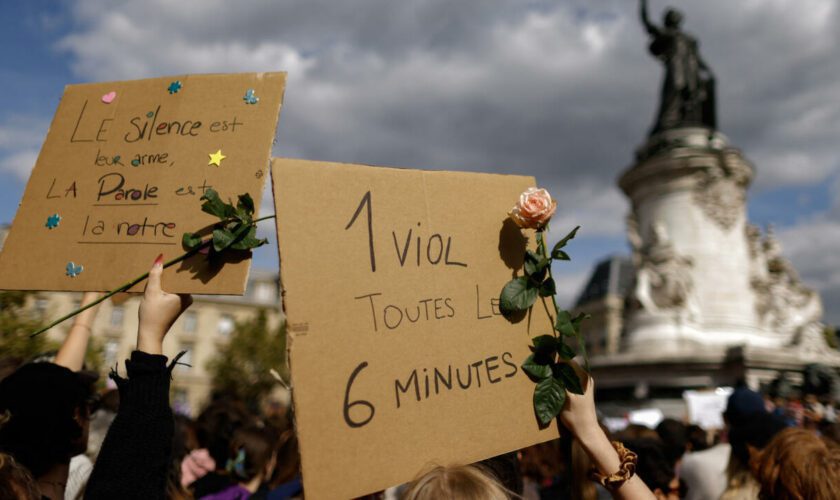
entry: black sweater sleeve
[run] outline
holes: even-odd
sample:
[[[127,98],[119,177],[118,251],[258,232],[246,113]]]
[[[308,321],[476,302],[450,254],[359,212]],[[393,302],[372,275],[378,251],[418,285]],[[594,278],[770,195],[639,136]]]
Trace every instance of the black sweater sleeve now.
[[[171,454],[174,425],[173,416],[169,403],[171,365],[167,367],[167,357],[134,351],[126,362],[127,380],[112,372],[111,376],[117,384],[120,396],[119,409],[102,445],[86,489],[85,498],[93,500],[106,499],[136,499],[153,500],[165,498],[167,475]]]

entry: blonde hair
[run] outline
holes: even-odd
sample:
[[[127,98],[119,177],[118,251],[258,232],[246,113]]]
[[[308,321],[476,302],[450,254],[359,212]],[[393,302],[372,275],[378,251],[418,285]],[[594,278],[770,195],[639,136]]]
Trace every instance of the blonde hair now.
[[[796,428],[789,428],[777,434],[769,444],[750,461],[752,471],[761,485],[761,493],[777,500],[827,500],[835,498],[840,488],[840,447],[821,438],[812,431]]]
[[[490,473],[477,466],[471,465],[445,467],[436,466],[410,483],[407,490],[402,496],[402,500],[447,500],[451,499],[464,500],[510,500],[512,496]]]

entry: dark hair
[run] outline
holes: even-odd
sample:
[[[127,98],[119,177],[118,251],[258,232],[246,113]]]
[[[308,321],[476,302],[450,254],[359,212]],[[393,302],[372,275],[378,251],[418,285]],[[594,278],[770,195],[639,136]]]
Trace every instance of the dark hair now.
[[[759,450],[764,448],[776,434],[785,429],[786,425],[782,418],[772,414],[755,414],[750,421],[731,426],[729,430],[729,439],[732,449],[732,456],[737,459],[737,465],[743,469],[747,468],[749,461],[749,453],[747,444]]]
[[[0,414],[7,415],[7,420],[0,428],[0,451],[11,454],[37,478],[45,473],[55,464],[68,463],[71,457],[84,451],[86,447],[85,428],[77,421],[77,417],[88,418],[88,402],[92,393],[90,385],[86,385],[78,374],[64,367],[51,363],[42,362],[26,364],[0,382]]]
[[[277,465],[274,471],[271,483],[272,487],[277,487],[292,480],[296,477],[300,475],[301,471],[300,457],[297,436],[293,429],[287,429],[281,433],[278,440],[277,459]]]
[[[224,468],[226,462],[229,457],[231,439],[237,429],[252,422],[253,418],[241,402],[230,399],[220,399],[211,403],[196,419],[196,434],[200,447],[206,448],[216,464],[217,469]]]
[[[693,424],[686,427],[688,445],[690,445],[691,451],[701,451],[709,448],[708,434],[702,427]]]
[[[249,481],[261,473],[275,455],[277,438],[271,428],[252,425],[235,430],[231,443],[230,453],[226,468],[231,475],[239,481]]]
[[[666,418],[656,427],[656,431],[664,446],[664,450],[667,458],[675,463],[685,453],[688,440],[686,425],[672,418]]]
[[[674,462],[668,458],[663,444],[657,440],[646,438],[626,442],[626,447],[636,453],[638,457],[636,472],[639,477],[652,491],[659,489],[663,492],[669,492],[671,488],[671,483],[675,477],[675,471]]]

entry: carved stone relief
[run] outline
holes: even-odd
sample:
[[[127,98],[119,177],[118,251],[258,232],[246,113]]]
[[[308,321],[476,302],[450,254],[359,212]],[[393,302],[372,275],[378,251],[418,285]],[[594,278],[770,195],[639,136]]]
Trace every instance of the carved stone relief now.
[[[636,268],[636,280],[634,296],[640,307],[651,312],[675,309],[686,309],[689,304],[693,287],[693,279],[691,275],[692,259],[678,254],[668,237],[665,227],[661,224],[654,224],[649,243],[644,243],[638,232],[638,225],[634,216],[629,216],[628,221],[628,234],[633,251]]]
[[[746,196],[746,189],[752,177],[752,170],[734,153],[722,152],[716,165],[707,167],[698,174],[698,181],[693,192],[695,201],[707,216],[720,227],[725,230],[731,229],[742,214]]]

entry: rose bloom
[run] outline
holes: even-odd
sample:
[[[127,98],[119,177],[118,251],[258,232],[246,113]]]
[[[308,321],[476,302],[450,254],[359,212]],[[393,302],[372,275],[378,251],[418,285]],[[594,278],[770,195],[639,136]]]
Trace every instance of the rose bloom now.
[[[529,229],[539,229],[546,225],[556,210],[557,204],[551,197],[547,190],[541,188],[531,187],[522,193],[517,203],[511,210],[509,214],[516,224],[522,228]]]

